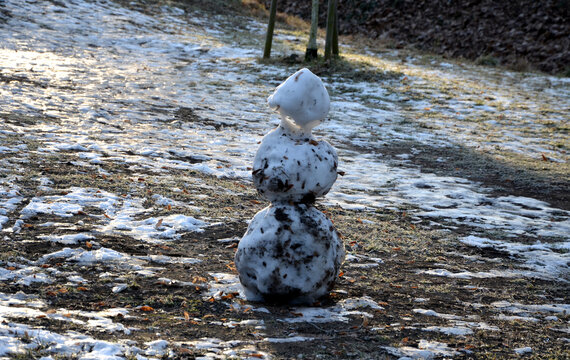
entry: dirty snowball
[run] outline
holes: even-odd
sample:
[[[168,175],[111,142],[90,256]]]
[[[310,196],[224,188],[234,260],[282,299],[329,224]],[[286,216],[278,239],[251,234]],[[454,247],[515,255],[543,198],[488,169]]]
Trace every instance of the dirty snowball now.
[[[328,193],[337,178],[337,169],[338,157],[334,148],[324,140],[318,141],[311,137],[298,137],[282,126],[279,126],[264,137],[254,160],[252,176],[255,185],[261,195],[271,201],[288,201],[308,203],[314,202],[317,197],[323,196]]]
[[[299,303],[310,303],[327,294],[333,287],[344,257],[344,248],[330,220],[321,212],[311,206],[300,204],[291,205],[280,203],[268,207],[257,213],[249,226],[245,236],[241,239],[235,259],[240,273],[240,279],[245,289],[246,297],[251,300],[288,301]]]

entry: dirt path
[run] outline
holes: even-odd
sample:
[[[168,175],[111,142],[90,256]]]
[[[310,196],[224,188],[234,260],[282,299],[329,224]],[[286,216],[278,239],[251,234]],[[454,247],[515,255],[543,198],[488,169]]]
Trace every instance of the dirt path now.
[[[279,120],[265,107],[265,96],[300,64],[258,62],[265,27],[256,20],[236,13],[229,17],[166,3],[152,6],[137,1],[124,6],[110,1],[38,2],[5,1],[1,6],[0,41],[0,356],[11,358],[165,358],[323,358],[530,358],[567,359],[569,343],[569,161],[568,120],[570,97],[566,80],[527,73],[506,73],[415,54],[356,45],[343,47],[345,57],[332,74],[315,63],[310,67],[324,78],[333,102],[331,117],[316,133],[337,146],[344,175],[318,207],[332,219],[342,235],[349,254],[334,292],[320,303],[305,308],[249,303],[243,298],[233,263],[233,254],[250,218],[267,204],[256,193],[250,179],[251,163],[259,141]],[[281,28],[276,33],[276,57],[302,49],[304,34]]]

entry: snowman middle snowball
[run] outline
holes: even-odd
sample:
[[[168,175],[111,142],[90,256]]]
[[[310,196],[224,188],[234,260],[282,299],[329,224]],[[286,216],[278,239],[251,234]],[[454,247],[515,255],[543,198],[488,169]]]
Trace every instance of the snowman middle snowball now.
[[[255,301],[310,303],[327,294],[333,288],[345,255],[344,246],[331,221],[321,212],[312,206],[315,200],[328,192],[337,178],[338,157],[334,148],[324,140],[317,141],[310,131],[327,115],[329,108],[329,95],[320,79],[307,69],[301,69],[282,83],[268,99],[269,105],[281,113],[282,121],[279,126],[264,137],[255,157],[252,176],[258,192],[273,203],[256,214],[239,244],[235,257],[236,268],[248,299]]]

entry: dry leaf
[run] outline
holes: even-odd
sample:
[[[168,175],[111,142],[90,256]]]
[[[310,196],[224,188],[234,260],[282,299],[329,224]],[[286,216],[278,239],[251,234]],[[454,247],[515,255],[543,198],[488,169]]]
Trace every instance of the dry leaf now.
[[[163,221],[162,217],[161,219],[159,219],[155,226],[156,230],[157,229],[162,225]]]
[[[145,305],[140,307],[140,310],[146,312],[150,312],[154,311],[154,308],[153,308],[149,306]]]

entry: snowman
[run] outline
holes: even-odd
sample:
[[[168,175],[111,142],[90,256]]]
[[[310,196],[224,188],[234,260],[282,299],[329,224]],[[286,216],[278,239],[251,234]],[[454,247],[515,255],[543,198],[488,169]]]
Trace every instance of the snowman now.
[[[322,121],[328,113],[330,105],[329,95],[320,78],[307,69],[301,69],[282,83],[268,99],[269,106],[279,112],[282,119],[280,125],[264,137],[254,159],[252,177],[258,192],[272,203],[255,215],[239,244],[235,257],[235,263],[248,300],[300,304],[310,304],[331,291],[338,276],[345,254],[344,246],[331,221],[313,206],[316,199],[327,194],[337,177],[338,158],[335,149],[326,141],[316,139],[310,131]]]

